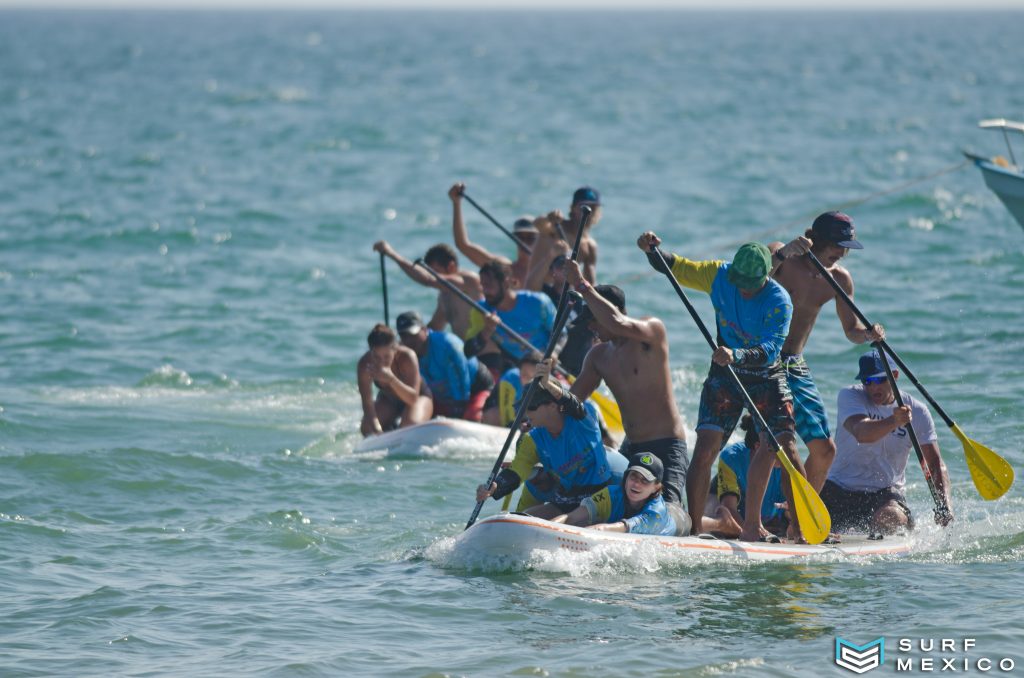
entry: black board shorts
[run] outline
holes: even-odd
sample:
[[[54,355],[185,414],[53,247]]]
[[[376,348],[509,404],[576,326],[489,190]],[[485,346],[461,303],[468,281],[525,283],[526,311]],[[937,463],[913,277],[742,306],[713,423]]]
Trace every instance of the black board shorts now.
[[[830,514],[832,521],[832,531],[839,532],[852,530],[859,531],[870,531],[871,520],[877,510],[891,501],[896,503],[907,517],[910,529],[914,527],[914,520],[904,494],[895,488],[891,487],[873,491],[856,491],[846,489],[828,479],[820,492],[820,496]]]

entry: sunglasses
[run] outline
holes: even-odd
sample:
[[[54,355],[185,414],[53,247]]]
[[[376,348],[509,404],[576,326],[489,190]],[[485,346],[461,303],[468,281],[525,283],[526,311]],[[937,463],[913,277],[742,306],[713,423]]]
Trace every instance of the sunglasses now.
[[[871,377],[865,378],[861,380],[864,385],[876,385],[884,383],[887,381],[887,376],[877,376],[875,377]]]

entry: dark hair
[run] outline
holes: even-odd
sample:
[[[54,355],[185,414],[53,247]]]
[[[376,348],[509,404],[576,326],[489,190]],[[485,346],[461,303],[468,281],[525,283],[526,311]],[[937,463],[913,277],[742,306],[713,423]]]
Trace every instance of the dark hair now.
[[[367,343],[371,349],[377,347],[384,346],[388,346],[396,343],[396,336],[393,330],[388,326],[379,322],[372,329],[367,338]]]
[[[506,260],[498,258],[494,258],[485,263],[480,269],[479,273],[482,275],[486,274],[494,278],[502,287],[512,276],[512,270],[510,262]]]
[[[424,262],[429,265],[436,264],[443,268],[447,268],[450,263],[458,263],[457,257],[453,249],[448,244],[440,243],[428,249],[424,257]]]
[[[744,441],[745,444],[752,453],[755,450],[759,442],[760,437],[754,424],[751,414],[745,414],[740,422],[740,428],[745,432]]]

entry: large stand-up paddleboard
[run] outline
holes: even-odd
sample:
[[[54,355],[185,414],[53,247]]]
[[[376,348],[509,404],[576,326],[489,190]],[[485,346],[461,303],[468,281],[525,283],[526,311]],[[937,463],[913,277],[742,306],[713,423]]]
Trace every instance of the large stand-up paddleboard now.
[[[523,514],[502,513],[481,520],[457,537],[455,546],[477,550],[497,556],[527,559],[532,552],[539,550],[552,552],[563,551],[588,552],[607,545],[623,545],[652,546],[681,556],[734,558],[753,561],[777,560],[830,555],[857,556],[906,555],[910,550],[910,541],[904,536],[886,536],[876,540],[863,535],[843,535],[839,544],[810,545],[757,543],[698,537],[670,537],[606,532],[554,523]]]
[[[508,434],[507,428],[456,419],[438,418],[420,424],[383,433],[363,439],[353,449],[353,453],[384,452],[393,455],[408,455],[425,454],[433,451],[453,449],[464,446],[476,449],[497,450],[501,448]]]

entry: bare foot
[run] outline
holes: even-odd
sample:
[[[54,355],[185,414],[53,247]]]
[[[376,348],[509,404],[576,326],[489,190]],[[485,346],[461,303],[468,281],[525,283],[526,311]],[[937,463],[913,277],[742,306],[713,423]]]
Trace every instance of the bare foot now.
[[[755,542],[760,541],[761,537],[760,530],[755,530],[751,531],[744,527],[737,538],[738,540],[742,541]]]
[[[808,543],[798,528],[791,523],[787,530],[786,539],[788,542],[796,544],[806,544]]]
[[[724,506],[719,506],[715,512],[719,522],[719,532],[725,536],[730,537],[734,537],[742,532],[742,527],[735,519],[730,511]]]

